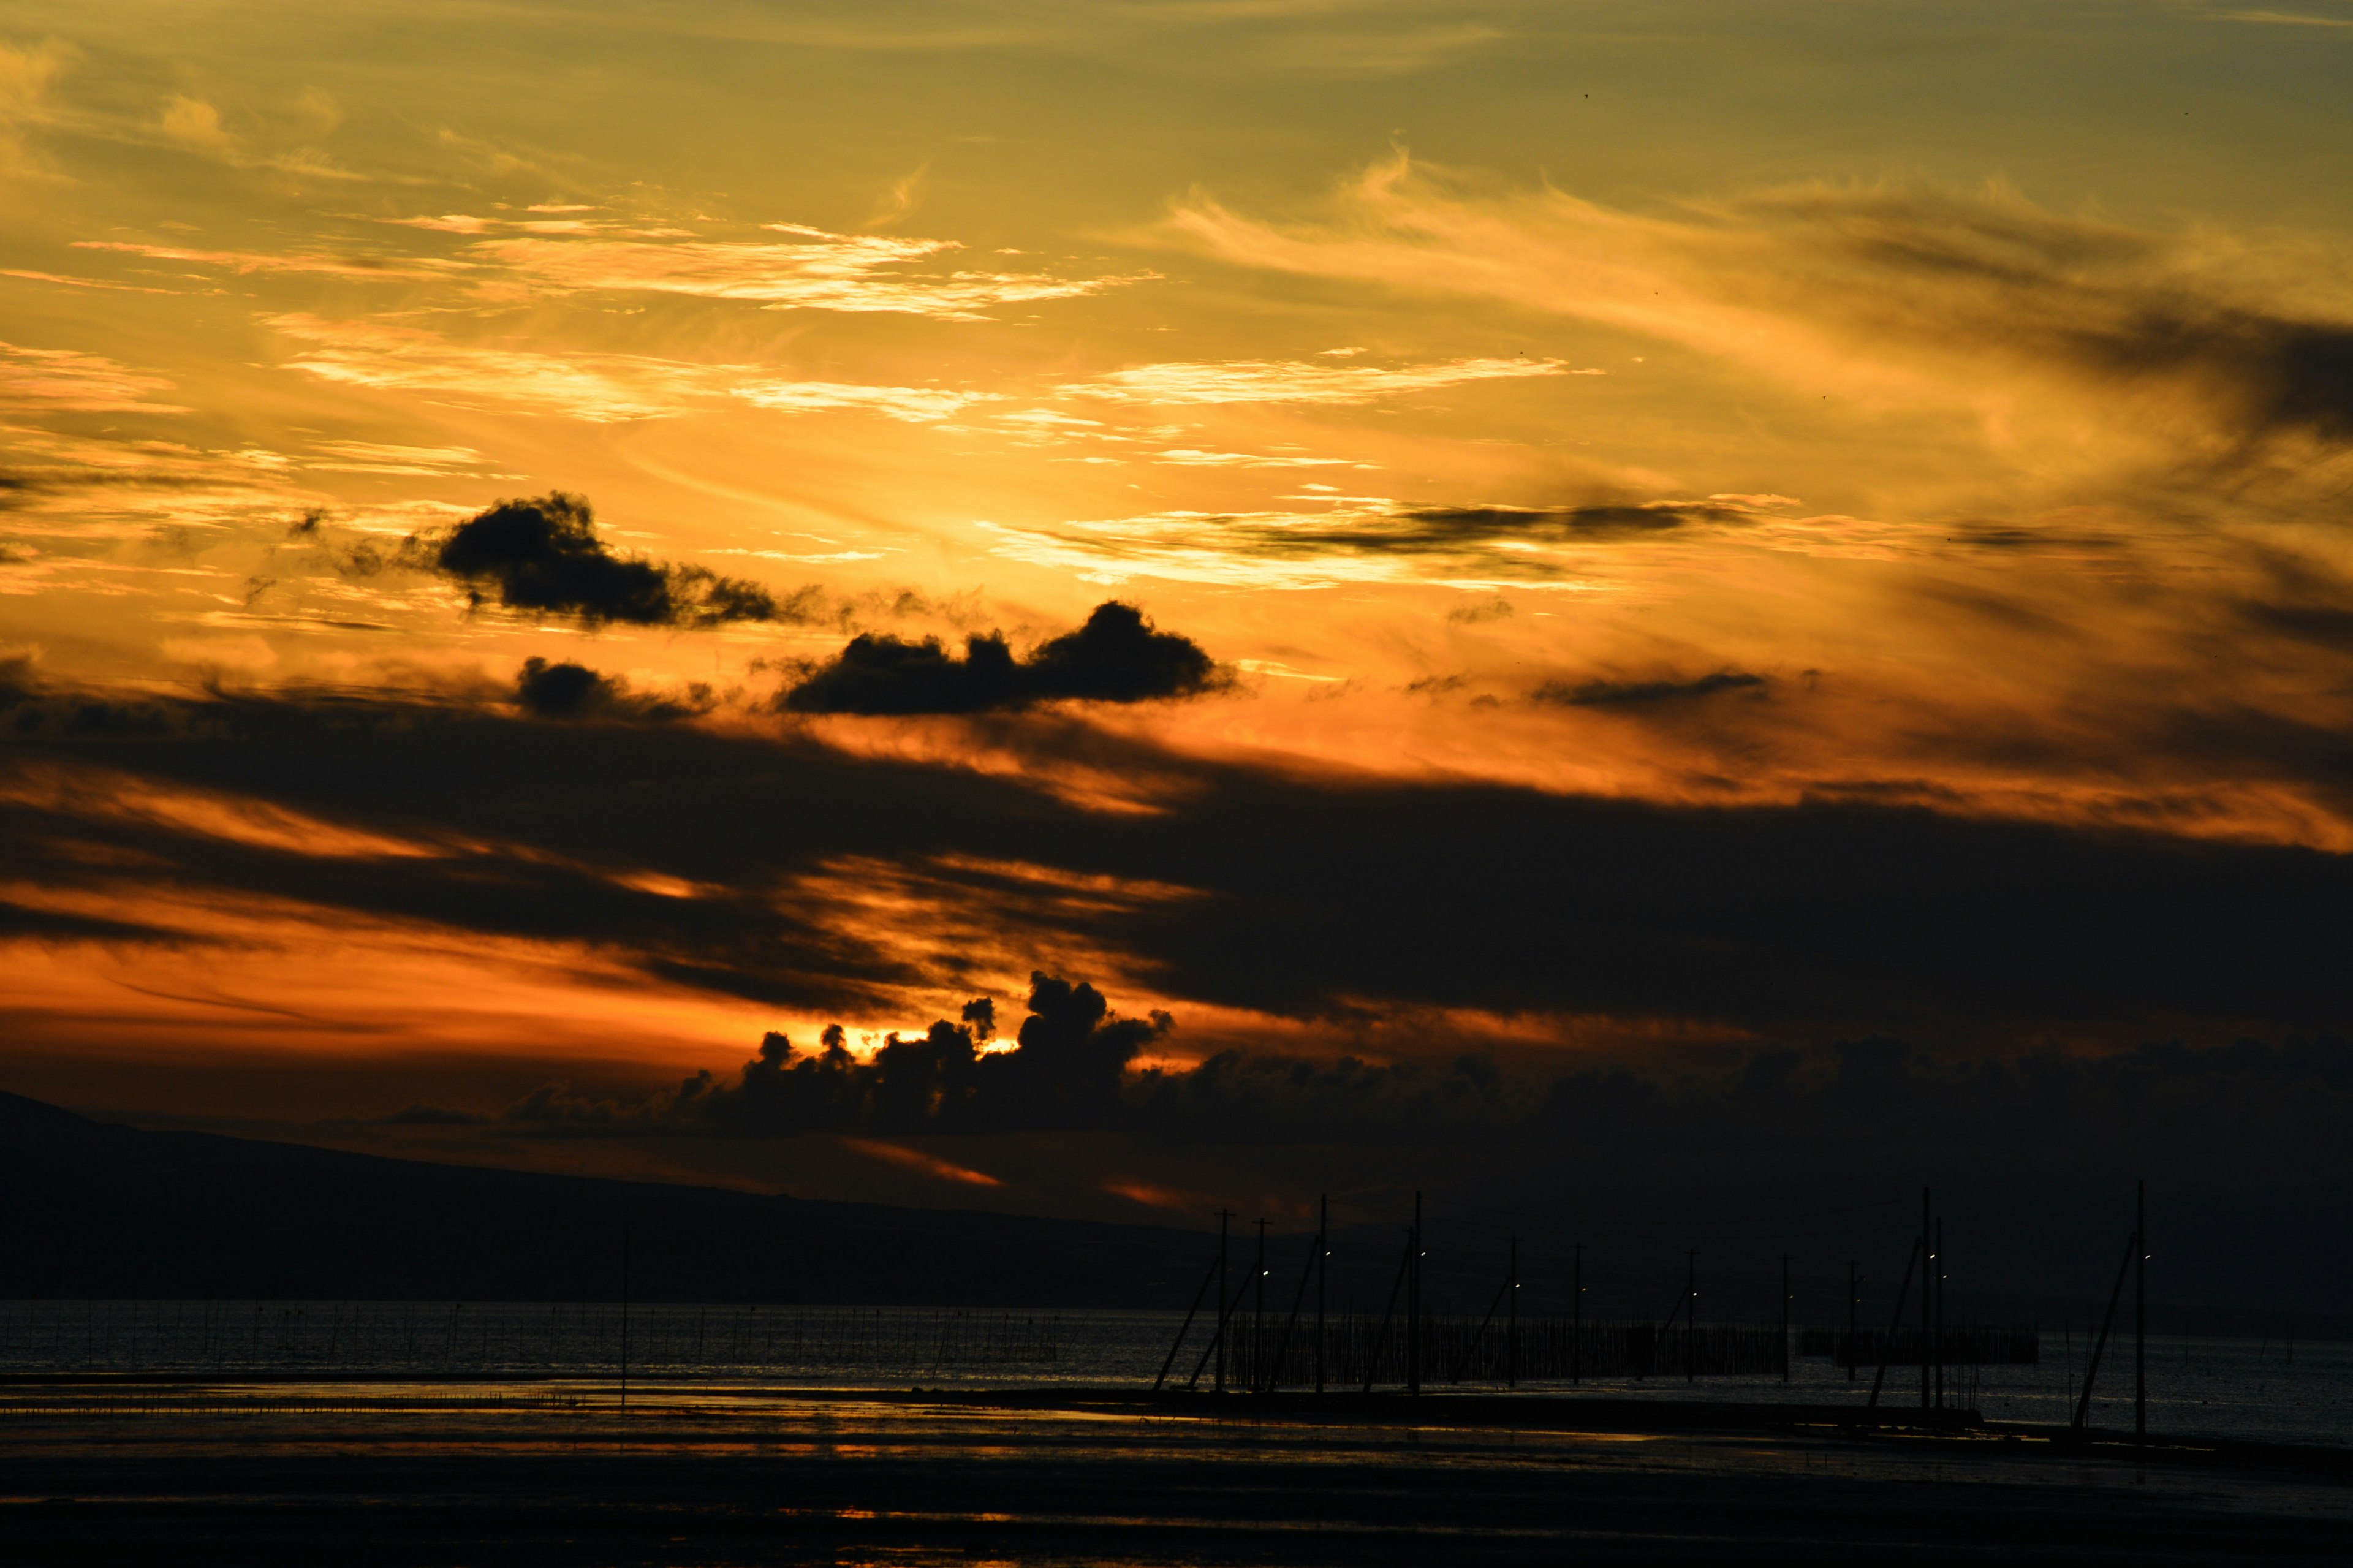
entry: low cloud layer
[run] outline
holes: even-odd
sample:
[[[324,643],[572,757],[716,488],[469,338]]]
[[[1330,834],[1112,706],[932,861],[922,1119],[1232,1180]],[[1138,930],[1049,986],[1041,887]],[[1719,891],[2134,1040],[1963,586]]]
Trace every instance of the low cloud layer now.
[[[1651,1163],[1662,1147],[1719,1144],[1786,1165],[1796,1150],[1826,1141],[1874,1166],[1896,1162],[1918,1140],[1944,1152],[2073,1142],[2099,1158],[2163,1156],[2255,1185],[2311,1180],[2315,1163],[2346,1169],[2353,1119],[2353,1046],[2335,1035],[2194,1048],[2167,1042],[2092,1056],[2044,1047],[1998,1055],[1947,1056],[1883,1037],[1801,1046],[1772,1042],[1712,1049],[1505,1065],[1481,1052],[1384,1060],[1229,1048],[1188,1067],[1134,1066],[1135,1056],[1177,1030],[1166,1012],[1124,1019],[1093,987],[1035,972],[1017,1046],[991,1047],[992,1003],[982,998],[918,1036],[891,1035],[865,1059],[848,1052],[840,1026],[828,1027],[813,1053],[772,1032],[732,1077],[702,1072],[640,1101],[590,1098],[552,1083],[491,1114],[411,1107],[400,1118],[441,1117],[524,1131],[777,1137],[825,1132],[890,1136],[1094,1130],[1223,1145],[1505,1142],[1569,1152],[1572,1163]]]
[[[591,625],[610,621],[649,626],[706,626],[738,621],[772,621],[784,616],[776,599],[762,585],[701,569],[616,555],[597,535],[591,508],[584,498],[553,490],[543,497],[501,501],[423,545],[435,569],[472,584],[476,604],[494,601],[511,611],[573,616]]]
[[[1081,630],[1044,642],[1026,658],[1017,658],[1000,633],[969,636],[964,658],[955,658],[936,638],[912,642],[883,634],[860,634],[837,656],[784,695],[781,706],[794,712],[872,714],[973,713],[1066,700],[1123,703],[1197,695],[1213,689],[1219,678],[1215,664],[1198,646],[1179,634],[1160,632],[1133,605],[1112,600],[1097,606]]]

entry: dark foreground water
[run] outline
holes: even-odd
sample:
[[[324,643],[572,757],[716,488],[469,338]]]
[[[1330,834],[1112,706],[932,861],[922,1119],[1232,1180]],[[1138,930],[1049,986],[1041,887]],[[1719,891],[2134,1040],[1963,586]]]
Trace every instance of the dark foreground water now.
[[[16,1301],[0,1303],[0,1373],[169,1372],[230,1377],[255,1373],[514,1379],[518,1386],[554,1377],[611,1395],[623,1368],[625,1315],[618,1304],[462,1302]],[[627,1311],[628,1363],[634,1376],[839,1388],[1148,1387],[1166,1363],[1183,1315],[1171,1312],[990,1312],[663,1304]],[[2353,1344],[2152,1336],[2147,1363],[2151,1430],[2176,1435],[2353,1446]],[[1822,1359],[1795,1359],[1787,1384],[1778,1374],[1597,1379],[1524,1384],[1529,1391],[1624,1397],[1801,1402],[1844,1407],[1866,1402],[1876,1368],[1849,1373]],[[2090,1351],[2083,1335],[2043,1332],[2036,1363],[1948,1368],[1948,1400],[1995,1420],[2065,1424],[2073,1410]],[[2131,1422],[2132,1342],[2112,1338],[2097,1378],[2093,1423],[2111,1426]],[[1214,1384],[1205,1321],[1196,1323],[1173,1367],[1171,1384]],[[1882,1402],[1917,1408],[1918,1368],[1891,1367]],[[1451,1385],[1442,1365],[1425,1374],[1432,1390]]]
[[[1730,1405],[1448,1394],[1331,1399],[1029,1392],[816,1392],[703,1379],[637,1384],[625,1412],[607,1381],[338,1382],[103,1373],[0,1378],[0,1563],[24,1564],[403,1568],[417,1564],[838,1565],[1040,1564],[1056,1568],[1593,1563],[2342,1563],[2353,1541],[2353,1467],[2330,1449],[2050,1441],[2015,1431],[1861,1430]]]

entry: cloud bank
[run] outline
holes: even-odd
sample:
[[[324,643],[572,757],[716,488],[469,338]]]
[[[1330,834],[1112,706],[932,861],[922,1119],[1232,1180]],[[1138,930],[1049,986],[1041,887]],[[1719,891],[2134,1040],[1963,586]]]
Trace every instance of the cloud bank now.
[[[1799,805],[1682,805],[1467,783],[1316,774],[1189,758],[1040,715],[997,721],[1023,771],[997,774],[837,752],[794,730],[766,737],[677,722],[552,723],[443,700],[115,697],[39,686],[19,672],[0,712],[0,828],[14,849],[12,896],[91,918],[153,924],[157,887],[196,905],[267,897],[356,920],[410,921],[462,936],[583,944],[665,986],[868,1016],[904,1016],[938,990],[970,986],[975,964],[1034,963],[1063,952],[1176,1001],[1298,1019],[1367,1022],[1424,1010],[1824,1037],[2137,1038],[2346,1031],[2353,1000],[2337,956],[2353,934],[2353,856],[2108,827],[1998,820],[1824,790]],[[1102,811],[1058,790],[1059,771],[1080,765],[1145,784],[1146,810]],[[138,801],[245,802],[239,820],[323,826],[227,833],[223,806],[115,808],[133,782]],[[447,847],[427,853],[350,849],[392,843]],[[693,896],[649,894],[648,875]]]

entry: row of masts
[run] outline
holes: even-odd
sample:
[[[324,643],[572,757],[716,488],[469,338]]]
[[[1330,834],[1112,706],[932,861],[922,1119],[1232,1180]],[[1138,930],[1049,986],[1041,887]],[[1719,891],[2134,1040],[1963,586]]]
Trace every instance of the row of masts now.
[[[1329,1198],[1319,1197],[1314,1241],[1285,1310],[1270,1335],[1266,1309],[1268,1220],[1260,1219],[1250,1277],[1237,1289],[1230,1279],[1231,1209],[1219,1210],[1219,1242],[1153,1385],[1199,1387],[1205,1373],[1214,1393],[1309,1385],[1316,1393],[1388,1383],[1418,1395],[1434,1372],[1441,1382],[1499,1381],[1513,1388],[1524,1378],[1580,1382],[1586,1376],[1771,1373],[1788,1380],[1791,1346],[1789,1257],[1782,1254],[1778,1331],[1725,1322],[1703,1327],[1697,1320],[1697,1251],[1687,1251],[1684,1289],[1662,1321],[1585,1322],[1582,1243],[1573,1245],[1571,1314],[1521,1324],[1518,1237],[1510,1237],[1504,1277],[1482,1317],[1426,1318],[1421,1287],[1425,1258],[1421,1193],[1416,1192],[1401,1257],[1377,1327],[1370,1314],[1347,1313],[1335,1329],[1328,1310]],[[1916,1362],[1922,1410],[1949,1410],[1958,1403],[1955,1366],[2037,1360],[2040,1347],[2032,1330],[1953,1327],[1947,1320],[1944,1220],[1923,1186],[1919,1231],[1913,1239],[1890,1321],[1883,1332],[1862,1326],[1857,1264],[1850,1258],[1846,1333],[1812,1331],[1852,1380],[1875,1352],[1876,1368],[1867,1407],[1879,1407],[1892,1366]],[[2135,1221],[2070,1425],[2083,1429],[2127,1273],[2135,1277],[2134,1406],[2136,1436],[2147,1434],[2146,1184],[2137,1184]],[[1187,1374],[1178,1366],[1206,1300],[1212,1303],[1210,1331]],[[1905,1327],[1915,1275],[1920,1282],[1916,1331]],[[1390,1334],[1402,1302],[1402,1343]],[[1314,1317],[1303,1324],[1311,1285]]]

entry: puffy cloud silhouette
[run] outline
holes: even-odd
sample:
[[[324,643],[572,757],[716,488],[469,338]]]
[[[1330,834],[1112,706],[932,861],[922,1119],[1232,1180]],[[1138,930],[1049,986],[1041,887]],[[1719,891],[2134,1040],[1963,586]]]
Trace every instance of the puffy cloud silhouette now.
[[[1093,986],[1033,972],[1026,1018],[1012,1049],[983,1049],[994,1027],[994,1002],[983,997],[965,1005],[961,1022],[936,1021],[921,1036],[889,1035],[869,1061],[850,1054],[839,1025],[827,1026],[814,1053],[797,1051],[786,1036],[771,1031],[731,1082],[705,1071],[687,1079],[673,1093],[634,1107],[575,1097],[559,1085],[544,1086],[505,1110],[502,1122],[594,1131],[662,1128],[773,1135],[821,1131],[855,1131],[898,1134],[929,1131],[987,1131],[1101,1126],[1117,1117],[1128,1067],[1141,1049],[1176,1026],[1165,1011],[1138,1019],[1119,1017]]]
[[[1155,630],[1138,608],[1114,600],[1099,605],[1081,629],[1041,645],[1025,660],[1018,660],[1000,633],[969,636],[964,658],[956,658],[936,639],[910,641],[885,635],[863,634],[781,699],[783,707],[797,712],[881,714],[961,713],[1018,708],[1057,700],[1126,702],[1200,694],[1218,684],[1217,668],[1205,651],[1185,636]]]
[[[689,687],[682,697],[672,699],[651,697],[632,692],[627,681],[570,661],[553,662],[533,655],[518,673],[515,701],[521,709],[541,718],[565,720],[609,718],[670,720],[709,710],[712,700],[708,688],[699,684]]]
[[[534,656],[527,659],[516,683],[519,704],[532,712],[549,717],[574,717],[608,707],[617,689],[616,682],[594,670],[572,662],[549,663],[543,658]]]
[[[792,618],[761,585],[700,568],[615,555],[596,532],[592,510],[585,498],[558,490],[542,497],[503,500],[458,525],[437,542],[417,542],[436,569],[472,584],[478,605],[491,592],[505,608],[574,616],[592,625],[611,621],[654,626],[705,626],[728,622]]]

